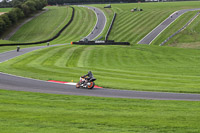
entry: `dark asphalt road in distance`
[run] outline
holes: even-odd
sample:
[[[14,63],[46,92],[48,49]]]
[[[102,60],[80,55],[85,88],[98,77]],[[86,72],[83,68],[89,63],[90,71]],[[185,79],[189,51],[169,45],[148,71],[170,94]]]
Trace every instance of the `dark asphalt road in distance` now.
[[[90,34],[85,37],[86,38],[90,41],[93,40],[100,35],[103,31],[105,27],[107,20],[105,15],[104,12],[99,9],[95,7],[86,6],[82,6],[88,8],[94,11],[96,15],[97,19],[97,21],[95,26]]]

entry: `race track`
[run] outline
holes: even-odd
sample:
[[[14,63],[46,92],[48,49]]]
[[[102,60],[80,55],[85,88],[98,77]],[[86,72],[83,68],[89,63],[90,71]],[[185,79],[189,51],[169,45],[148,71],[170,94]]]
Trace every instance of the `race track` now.
[[[90,34],[89,34],[85,37],[83,38],[87,38],[89,41],[93,40],[100,35],[103,31],[105,27],[107,20],[105,14],[99,9],[95,7],[83,6],[84,7],[85,7],[94,11],[96,15],[97,19],[96,25],[95,26]]]
[[[21,91],[37,92],[44,93],[56,94],[73,95],[89,96],[104,97],[124,98],[141,99],[146,99],[167,100],[177,100],[196,101],[200,101],[200,94],[189,94],[175,93],[155,92],[136,91],[120,90],[112,89],[100,88],[91,90],[85,89],[77,89],[74,87],[76,86],[63,84],[55,83],[27,78],[12,75],[3,73],[0,72],[0,89],[12,90]],[[16,52],[16,50],[0,53],[0,63],[4,62],[8,60],[27,53],[38,49],[45,48],[48,46],[37,46],[39,47],[34,47],[22,49],[21,48],[20,52]],[[52,45],[48,47],[59,46],[57,45]],[[103,28],[102,26],[101,31],[103,30],[104,26]],[[98,21],[102,21],[99,18]],[[93,38],[95,37],[90,37]]]
[[[58,94],[73,95],[92,96],[103,97],[109,97],[122,98],[143,99],[147,99],[168,100],[177,100],[196,101],[200,101],[200,95],[198,94],[188,94],[174,93],[154,92],[136,91],[120,90],[110,89],[100,88],[91,90],[85,89],[76,89],[75,86],[71,85],[62,84],[32,79],[28,78],[20,77],[3,73],[0,73],[0,89],[23,91],[37,92],[44,93]],[[39,49],[48,47],[46,46],[39,46],[37,47],[21,49],[20,52],[16,52],[16,50],[3,53],[0,54],[0,62],[3,62],[26,53]],[[49,47],[55,46],[59,46],[57,45],[53,45]]]
[[[185,13],[189,11],[196,11],[200,10],[200,8],[196,8],[198,9],[189,9],[181,10],[177,11],[172,14],[159,25],[148,34],[141,40],[137,43],[140,44],[146,44],[150,45],[151,44],[153,40],[155,40],[157,36],[158,36],[168,27],[178,18]]]

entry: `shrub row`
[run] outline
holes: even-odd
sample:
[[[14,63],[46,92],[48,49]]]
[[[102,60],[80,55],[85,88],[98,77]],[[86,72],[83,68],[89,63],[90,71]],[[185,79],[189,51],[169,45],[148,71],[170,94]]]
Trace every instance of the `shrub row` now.
[[[27,1],[23,3],[18,5],[12,9],[12,10],[7,13],[4,14],[0,16],[0,35],[4,32],[10,27],[14,24],[21,19],[25,17],[27,17],[31,14],[38,10],[42,10],[47,4],[47,0],[27,0]]]

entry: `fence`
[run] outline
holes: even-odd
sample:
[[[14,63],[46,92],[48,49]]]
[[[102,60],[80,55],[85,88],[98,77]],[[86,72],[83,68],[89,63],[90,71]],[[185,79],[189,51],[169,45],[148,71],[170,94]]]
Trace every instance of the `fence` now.
[[[106,42],[107,41],[113,26],[114,22],[116,18],[116,14],[117,15],[115,12],[111,23],[111,24],[105,37]]]

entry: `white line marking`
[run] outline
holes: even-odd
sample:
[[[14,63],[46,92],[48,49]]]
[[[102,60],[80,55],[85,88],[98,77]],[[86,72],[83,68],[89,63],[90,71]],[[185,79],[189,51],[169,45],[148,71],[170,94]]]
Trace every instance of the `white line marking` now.
[[[70,83],[65,83],[63,84],[72,85],[76,85],[76,83],[72,83],[68,82]]]

